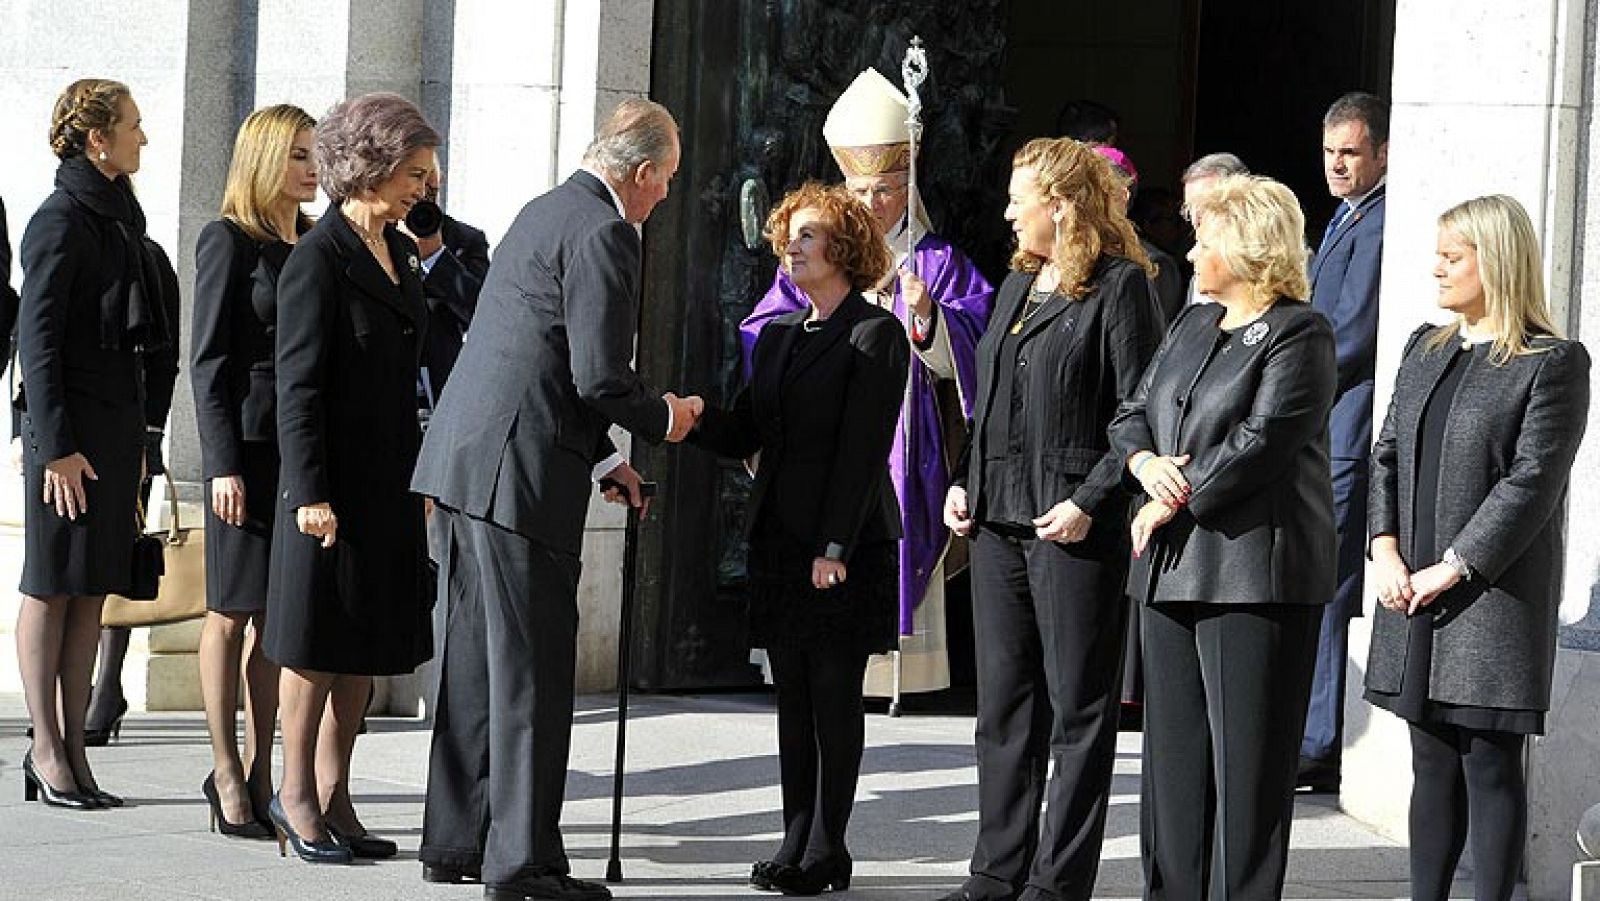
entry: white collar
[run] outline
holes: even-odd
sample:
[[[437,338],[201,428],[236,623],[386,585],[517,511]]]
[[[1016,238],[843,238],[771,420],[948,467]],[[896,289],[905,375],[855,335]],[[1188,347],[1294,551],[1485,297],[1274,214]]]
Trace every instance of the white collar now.
[[[1359,209],[1362,204],[1374,193],[1386,185],[1387,174],[1385,173],[1370,191],[1358,197],[1347,197],[1343,200],[1352,210]]]
[[[588,166],[581,166],[579,170],[589,174],[598,180],[607,190],[620,217],[627,221],[627,213],[618,193],[604,174]]]

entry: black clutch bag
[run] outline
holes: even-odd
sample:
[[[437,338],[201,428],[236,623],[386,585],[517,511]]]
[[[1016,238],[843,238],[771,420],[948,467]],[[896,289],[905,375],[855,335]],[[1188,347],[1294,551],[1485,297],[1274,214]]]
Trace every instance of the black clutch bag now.
[[[159,594],[160,581],[165,571],[165,543],[160,535],[143,533],[142,528],[133,542],[130,583],[126,591],[120,592],[122,596],[134,601],[155,601]]]

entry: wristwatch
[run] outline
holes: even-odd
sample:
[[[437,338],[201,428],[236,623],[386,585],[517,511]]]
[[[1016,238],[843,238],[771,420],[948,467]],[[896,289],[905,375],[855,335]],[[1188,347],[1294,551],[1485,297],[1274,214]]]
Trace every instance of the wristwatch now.
[[[1459,555],[1453,547],[1447,547],[1442,556],[1442,561],[1452,567],[1463,581],[1471,581],[1473,577],[1472,569]]]

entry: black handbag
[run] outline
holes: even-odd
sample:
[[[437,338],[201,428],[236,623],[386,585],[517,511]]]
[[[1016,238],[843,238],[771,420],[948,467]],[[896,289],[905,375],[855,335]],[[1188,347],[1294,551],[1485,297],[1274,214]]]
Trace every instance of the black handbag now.
[[[125,591],[119,592],[121,596],[133,601],[155,601],[159,594],[161,577],[165,574],[165,543],[161,535],[146,533],[144,529],[144,518],[142,508],[138,514],[138,528],[133,545],[129,587]]]

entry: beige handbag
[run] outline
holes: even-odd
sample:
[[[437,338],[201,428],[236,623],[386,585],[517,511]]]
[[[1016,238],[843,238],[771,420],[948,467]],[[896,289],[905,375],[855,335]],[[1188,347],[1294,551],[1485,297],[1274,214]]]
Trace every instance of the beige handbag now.
[[[115,594],[107,595],[102,611],[102,625],[106,627],[138,627],[159,625],[197,618],[205,613],[206,587],[204,560],[204,532],[202,528],[184,528],[181,524],[176,489],[169,471],[164,477],[171,520],[170,529],[145,534],[160,541],[163,567],[154,600],[135,600]]]

